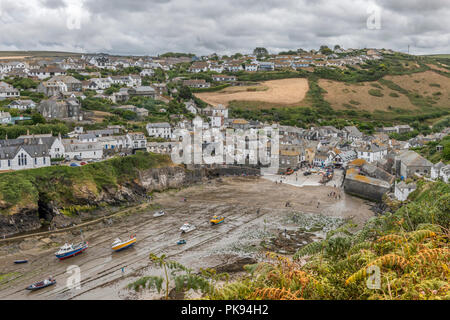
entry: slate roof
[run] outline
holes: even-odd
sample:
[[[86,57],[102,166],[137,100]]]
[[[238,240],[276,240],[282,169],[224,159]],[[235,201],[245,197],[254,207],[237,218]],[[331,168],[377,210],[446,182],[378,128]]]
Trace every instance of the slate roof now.
[[[408,151],[403,152],[399,157],[402,162],[407,166],[429,166],[429,167],[433,166],[433,164],[419,154],[413,151],[408,150]]]
[[[49,155],[48,149],[46,145],[40,144],[42,145],[22,145],[16,146],[0,147],[0,159],[11,159],[15,158],[18,153],[23,149],[26,152],[32,157],[44,157],[42,156],[48,157]]]
[[[171,127],[169,123],[165,122],[161,122],[163,123],[151,123],[147,124],[147,128],[169,128]]]

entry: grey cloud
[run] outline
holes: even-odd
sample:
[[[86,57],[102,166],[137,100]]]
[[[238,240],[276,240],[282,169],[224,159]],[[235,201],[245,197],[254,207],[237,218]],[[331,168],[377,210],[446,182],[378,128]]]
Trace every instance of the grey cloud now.
[[[317,48],[323,44],[331,46],[338,44],[348,47],[380,47],[404,50],[411,44],[413,53],[449,53],[450,17],[450,0],[436,0],[345,0],[337,1],[319,0],[232,0],[226,1],[204,0],[155,0],[151,1],[137,0],[0,0],[0,49],[35,50],[59,50],[115,53],[120,54],[154,54],[170,51],[178,51],[205,54],[213,52],[228,54],[240,51],[250,52],[255,46],[265,46],[271,51],[302,48],[308,49]],[[378,5],[381,9],[381,30],[367,30],[366,23],[368,16],[367,9],[370,5]],[[80,29],[68,30],[67,19],[72,13],[68,8],[76,2],[81,7]]]

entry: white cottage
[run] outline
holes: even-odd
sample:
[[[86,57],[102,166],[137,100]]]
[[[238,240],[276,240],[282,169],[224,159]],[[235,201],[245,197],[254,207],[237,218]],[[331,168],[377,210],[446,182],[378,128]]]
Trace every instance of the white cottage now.
[[[395,193],[394,193],[396,198],[401,201],[406,201],[410,193],[411,193],[416,190],[417,187],[416,184],[412,183],[406,184],[406,183],[402,181],[402,182],[396,184],[395,187]]]
[[[39,145],[26,145],[16,146],[0,147],[0,171],[9,170],[17,170],[30,169],[44,167],[51,165],[50,155],[45,144]]]
[[[172,136],[172,129],[169,123],[165,122],[161,123],[151,123],[147,124],[146,128],[149,136],[152,137],[170,139]]]

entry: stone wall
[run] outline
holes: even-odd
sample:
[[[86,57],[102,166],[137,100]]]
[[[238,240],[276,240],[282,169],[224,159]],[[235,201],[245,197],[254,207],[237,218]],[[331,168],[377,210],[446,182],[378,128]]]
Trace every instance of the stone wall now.
[[[367,183],[356,179],[350,176],[346,176],[344,183],[344,191],[349,194],[353,195],[373,201],[381,201],[384,194],[390,191],[390,186],[386,185],[378,184],[380,185]]]

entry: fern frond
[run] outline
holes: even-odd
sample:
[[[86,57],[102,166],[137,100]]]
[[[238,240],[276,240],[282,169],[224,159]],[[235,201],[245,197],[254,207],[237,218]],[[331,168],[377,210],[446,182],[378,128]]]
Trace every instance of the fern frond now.
[[[214,298],[218,299],[227,300],[246,300],[255,292],[252,282],[248,281],[240,281],[229,284],[218,290],[214,294]]]
[[[155,289],[160,293],[162,289],[162,285],[164,281],[165,280],[161,277],[153,276],[147,276],[141,278],[134,282],[128,285],[128,288],[133,289],[136,291],[139,291],[146,288]]]
[[[429,238],[436,237],[436,233],[432,231],[428,230],[417,230],[419,231],[415,231],[408,233],[408,237],[410,241],[421,243],[424,239]]]
[[[279,288],[265,288],[263,289],[257,289],[252,296],[254,298],[265,300],[304,300],[301,298],[297,296],[300,295],[300,291],[298,291],[292,292],[291,289]]]
[[[306,245],[300,249],[294,254],[293,259],[297,260],[301,257],[308,255],[313,255],[318,253],[323,250],[326,246],[327,243],[324,239],[323,241],[315,242]]]
[[[424,264],[428,262],[434,262],[437,260],[443,259],[449,262],[450,258],[450,249],[446,248],[435,248],[433,249],[427,249],[419,251],[418,253],[415,257],[415,262],[422,264]]]
[[[361,242],[354,245],[349,249],[348,253],[351,255],[355,253],[357,253],[362,249],[371,249],[373,246],[372,242],[366,241],[362,242]]]
[[[397,244],[400,244],[404,242],[405,240],[405,238],[399,235],[394,234],[390,234],[390,235],[383,236],[377,239],[376,242],[378,243],[385,242],[389,242]]]
[[[427,230],[432,231],[438,234],[443,232],[441,226],[434,224],[426,223],[422,223],[424,224],[420,224],[416,227],[416,231],[423,230]]]
[[[394,254],[387,254],[371,262],[365,267],[361,269],[355,273],[346,280],[346,285],[353,283],[362,279],[366,277],[367,273],[366,271],[369,266],[375,265],[381,267],[387,267],[389,268],[397,266],[403,269],[408,265],[408,261],[404,258],[398,255]]]

